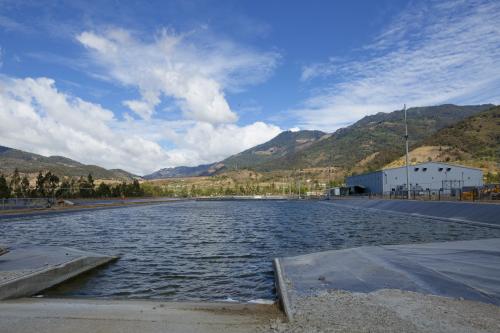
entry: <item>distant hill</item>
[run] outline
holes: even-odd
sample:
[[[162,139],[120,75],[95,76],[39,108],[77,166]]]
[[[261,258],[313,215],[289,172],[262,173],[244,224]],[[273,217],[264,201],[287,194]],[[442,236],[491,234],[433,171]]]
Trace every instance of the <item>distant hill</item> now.
[[[154,173],[151,179],[157,178],[181,177],[197,175],[210,175],[237,169],[250,169],[261,172],[333,166],[339,169],[362,171],[378,169],[400,157],[404,152],[404,134],[403,111],[399,110],[388,113],[380,113],[364,117],[352,125],[330,134],[319,131],[312,131],[308,130],[293,132],[289,131],[283,132],[268,142],[249,149],[217,163],[196,167],[182,167],[167,169],[162,175]],[[445,104],[445,105],[411,108],[407,109],[410,147],[418,147],[427,139],[442,129],[453,125],[467,118],[494,107],[492,104],[464,106]],[[209,169],[215,165],[219,167]]]
[[[427,138],[417,147],[410,152],[409,156],[412,163],[417,163],[430,160],[436,161],[451,162],[470,164],[481,167],[485,167],[490,163],[500,164],[500,107],[497,106],[467,118],[455,124],[440,130]],[[404,162],[404,155],[387,166],[401,166]]]
[[[144,179],[150,180],[157,179],[176,178],[185,177],[208,176],[216,173],[219,169],[224,167],[223,164],[217,163],[212,164],[208,164],[191,167],[183,166],[168,168],[161,169],[157,171],[147,175],[143,176]]]
[[[333,166],[348,170],[357,166],[361,165],[363,169],[377,169],[400,156],[404,150],[403,139],[404,132],[403,111],[394,111],[389,113],[383,113],[367,116],[350,126],[338,130],[327,138],[316,142],[306,149],[287,155],[275,160],[257,166],[258,171],[270,171],[280,169],[295,169],[328,166]],[[446,105],[413,108],[407,109],[410,138],[410,145],[416,145],[442,128],[455,124],[463,119],[492,107],[494,105],[465,106]]]
[[[162,169],[143,177],[146,179],[158,179],[201,176],[208,176],[225,171],[229,171],[244,168],[252,168],[257,167],[261,164],[275,160],[287,155],[298,152],[309,147],[315,142],[327,138],[329,135],[321,131],[309,130],[295,132],[289,131],[282,132],[279,135],[267,142],[231,156],[225,160],[211,164],[201,165],[194,167],[188,167],[184,166]]]
[[[485,159],[500,162],[500,106],[497,106],[468,118],[453,125],[439,131],[435,134],[427,138],[423,141],[422,145],[434,145],[438,144],[444,146],[448,146],[464,153],[475,159]]]
[[[113,169],[109,170],[95,165],[86,165],[65,157],[59,156],[52,156],[48,157],[11,148],[0,145],[0,173],[9,175],[13,173],[16,168],[22,173],[31,174],[37,173],[40,171],[50,171],[60,176],[68,176],[72,177],[87,176],[90,172],[95,179],[128,180],[139,177],[126,171],[119,169]]]
[[[324,132],[315,130],[304,130],[294,132],[290,131],[283,132],[274,138],[267,142],[244,151],[240,153],[229,157],[221,162],[227,169],[232,170],[240,168],[258,168],[261,166],[283,158],[306,150],[314,144],[327,138],[331,135]]]

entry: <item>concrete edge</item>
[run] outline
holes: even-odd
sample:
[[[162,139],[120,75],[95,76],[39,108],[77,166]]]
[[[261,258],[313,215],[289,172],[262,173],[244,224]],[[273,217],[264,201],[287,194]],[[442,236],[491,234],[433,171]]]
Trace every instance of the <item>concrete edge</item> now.
[[[70,297],[46,297],[40,298],[24,297],[4,300],[0,302],[0,306],[7,304],[26,304],[49,303],[55,304],[59,303],[82,304],[92,304],[109,306],[118,305],[126,305],[142,304],[154,306],[161,304],[161,308],[183,310],[206,311],[208,312],[213,311],[223,310],[239,312],[244,311],[269,313],[270,310],[274,311],[281,316],[283,316],[282,311],[276,303],[268,304],[252,303],[217,301],[176,301],[157,299],[144,298],[134,299],[110,298]]]
[[[273,261],[273,265],[275,276],[275,283],[278,299],[281,306],[285,314],[289,321],[293,319],[293,313],[291,309],[291,306],[286,286],[286,282],[283,275],[282,268],[279,258],[275,258]]]
[[[378,211],[390,212],[398,214],[407,215],[432,219],[447,222],[465,224],[483,227],[493,228],[496,229],[500,229],[500,225],[487,223],[485,222],[480,222],[469,220],[441,217],[435,216],[416,213],[410,213],[404,212],[388,209],[377,208],[371,207],[362,207],[354,205],[347,204],[343,204],[338,202],[334,202],[330,201],[329,204],[337,205],[337,206],[353,208],[358,209],[365,209],[369,210]]]
[[[29,274],[13,280],[8,281],[0,286],[0,300],[29,296],[49,288],[83,273],[110,262],[119,259],[114,256],[88,257],[79,257],[68,262]]]

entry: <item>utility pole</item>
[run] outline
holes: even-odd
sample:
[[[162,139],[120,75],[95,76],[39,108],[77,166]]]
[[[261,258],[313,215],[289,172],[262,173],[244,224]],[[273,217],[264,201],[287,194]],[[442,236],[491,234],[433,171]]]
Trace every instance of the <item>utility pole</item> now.
[[[291,184],[292,180],[287,177],[287,184],[289,192],[289,199],[293,198],[292,197],[292,188],[291,190],[292,182]]]
[[[299,169],[298,188],[299,186],[298,191],[298,199],[302,198],[301,197],[301,176],[300,171]]]
[[[404,104],[404,111],[405,131],[405,137],[406,157],[406,176],[407,194],[407,198],[409,201],[410,197],[410,191],[409,172],[409,155],[408,136],[407,116],[406,104]]]
[[[330,161],[328,171],[328,182],[327,186],[328,194],[328,199],[330,199],[331,195],[331,168],[333,164],[333,153],[330,153]]]

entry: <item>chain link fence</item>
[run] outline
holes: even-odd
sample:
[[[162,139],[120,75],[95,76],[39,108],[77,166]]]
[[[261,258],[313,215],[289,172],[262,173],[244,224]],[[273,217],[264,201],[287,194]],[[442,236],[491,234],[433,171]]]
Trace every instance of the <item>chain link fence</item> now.
[[[473,202],[477,201],[484,202],[496,202],[500,203],[500,193],[491,191],[483,191],[477,188],[472,189],[434,190],[411,190],[409,199],[414,200],[439,201],[466,201]],[[380,194],[375,194],[367,193],[343,196],[349,198],[356,198],[354,197],[373,199],[408,199],[408,191],[393,191]],[[335,198],[341,198],[339,195]]]
[[[0,209],[3,210],[29,209],[36,208],[46,208],[50,207],[55,204],[55,200],[52,198],[6,198],[8,199],[2,198],[4,199],[0,199]]]

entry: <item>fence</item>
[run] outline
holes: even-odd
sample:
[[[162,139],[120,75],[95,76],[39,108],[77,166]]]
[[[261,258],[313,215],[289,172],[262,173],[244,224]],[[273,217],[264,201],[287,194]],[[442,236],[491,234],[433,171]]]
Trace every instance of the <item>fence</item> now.
[[[33,208],[46,208],[51,207],[54,203],[54,198],[9,198],[7,199],[0,199],[0,209],[3,210],[28,209]]]
[[[467,201],[472,202],[476,201],[487,202],[500,202],[500,193],[488,192],[484,192],[477,189],[465,191],[461,189],[445,190],[442,189],[438,190],[410,190],[410,199],[413,200],[442,201]],[[381,194],[366,193],[346,196],[343,197],[353,198],[357,197],[361,198],[376,199],[408,199],[408,191],[394,191],[392,192],[388,192]],[[338,196],[332,196],[333,199],[342,198]]]

